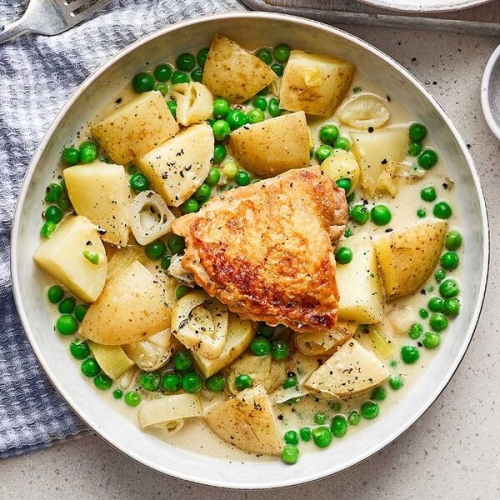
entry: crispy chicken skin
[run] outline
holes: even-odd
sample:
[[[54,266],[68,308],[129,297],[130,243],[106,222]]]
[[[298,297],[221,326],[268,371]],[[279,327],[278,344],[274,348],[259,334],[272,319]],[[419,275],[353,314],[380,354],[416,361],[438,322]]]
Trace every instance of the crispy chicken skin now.
[[[181,217],[172,223],[172,231],[186,239],[186,251],[181,265],[194,275],[196,283],[228,306],[230,310],[242,316],[272,325],[283,324],[299,332],[316,332],[330,329],[336,324],[339,295],[336,280],[336,267],[331,236],[341,234],[347,221],[347,207],[344,191],[339,189],[331,179],[322,174],[319,167],[291,170],[273,178],[233,190],[214,198],[197,213]]]

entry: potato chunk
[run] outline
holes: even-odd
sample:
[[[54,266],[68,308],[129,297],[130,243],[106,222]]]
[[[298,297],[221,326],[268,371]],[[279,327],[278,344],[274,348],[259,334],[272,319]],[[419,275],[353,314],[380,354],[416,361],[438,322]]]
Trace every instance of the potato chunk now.
[[[351,339],[342,346],[319,368],[309,378],[304,385],[310,389],[337,397],[347,397],[365,391],[381,383],[390,375],[386,366],[370,351],[361,346],[356,340]]]
[[[98,298],[102,291],[105,283],[107,270],[107,260],[105,250],[95,226],[88,218],[81,216],[69,216],[61,223],[50,239],[43,240],[33,255],[35,262],[49,274],[64,285],[79,299],[86,302],[94,302]],[[85,251],[98,253],[98,264],[93,264],[84,255]]]
[[[203,71],[203,84],[207,86],[214,95],[222,97],[233,103],[242,103],[276,80],[277,76],[263,61],[231,40],[217,33],[213,39]]]
[[[139,262],[135,261],[120,274],[108,283],[97,301],[90,306],[81,325],[81,334],[92,341],[106,345],[119,345],[128,344],[140,341],[170,327],[170,310],[166,307],[160,285],[153,275]]]
[[[442,249],[448,222],[440,220],[433,220],[404,229],[385,234],[373,242],[382,275],[386,293],[389,298],[398,297],[412,293],[420,288],[426,282],[437,263]]]
[[[210,125],[204,123],[190,126],[168,141],[138,159],[137,164],[140,169],[149,180],[154,190],[163,197],[167,205],[178,207],[191,196],[202,183],[207,176],[210,169],[213,154],[214,142],[213,134]]]
[[[108,117],[91,127],[91,132],[112,160],[116,163],[124,165],[130,162],[161,144],[177,133],[180,128],[166,105],[165,99],[159,91],[152,91],[140,95],[111,113]]]
[[[325,116],[331,116],[343,99],[352,82],[356,66],[347,61],[325,55],[308,53],[298,50],[292,50],[284,72],[280,90],[280,107],[290,111],[303,111],[307,114]]]
[[[105,233],[101,235],[103,241],[120,246],[126,246],[129,234],[129,214],[130,192],[128,185],[128,179],[123,166],[99,162],[95,162],[90,164],[73,166],[65,169],[63,173],[67,188],[69,197],[77,214],[85,216],[93,223],[103,229]]]
[[[340,320],[353,321],[359,324],[371,324],[380,322],[383,315],[383,298],[377,266],[377,261],[375,251],[369,237],[366,233],[360,233],[349,238],[349,245],[353,252],[353,259],[349,264],[337,266],[337,284],[340,292],[339,311],[338,316]]]
[[[242,166],[258,176],[268,178],[282,173],[290,169],[308,167],[310,158],[309,133],[305,114],[301,112],[285,115],[240,128],[231,134],[228,142],[231,153]]]
[[[269,397],[261,385],[242,391],[235,397],[209,408],[204,415],[204,420],[209,428],[220,438],[242,450],[252,453],[271,455],[280,455],[282,451],[282,439],[276,423]]]

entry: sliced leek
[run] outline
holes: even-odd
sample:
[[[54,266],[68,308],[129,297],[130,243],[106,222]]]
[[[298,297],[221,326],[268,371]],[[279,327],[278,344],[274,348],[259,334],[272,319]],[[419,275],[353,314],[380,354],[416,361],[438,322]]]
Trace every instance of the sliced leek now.
[[[402,306],[404,307],[399,307],[390,312],[387,317],[396,334],[402,335],[407,333],[414,322],[416,317],[414,309],[408,306]]]
[[[205,292],[200,290],[188,294],[180,299],[173,311],[171,327],[173,335],[187,348],[197,352],[202,356],[209,359],[215,359],[220,355],[226,342],[228,327],[228,310],[226,306],[210,296]]]
[[[173,277],[180,281],[185,285],[190,287],[194,287],[196,285],[193,274],[189,272],[182,266],[183,255],[173,255],[168,270],[168,274]]]
[[[357,327],[356,323],[352,322],[339,322],[332,330],[319,333],[296,333],[294,336],[295,344],[300,352],[307,356],[315,356],[332,354],[334,350],[352,337]]]
[[[175,100],[177,105],[176,112],[176,117],[178,122],[185,126],[197,123],[201,123],[208,119],[213,114],[213,96],[209,89],[204,85],[198,82],[191,82],[174,85],[171,90],[171,95]]]
[[[133,199],[130,206],[131,214],[131,218],[130,225],[134,236],[137,242],[142,245],[148,244],[169,232],[172,223],[176,218],[168,208],[164,200],[158,194],[151,190],[147,190],[140,193]]]
[[[131,360],[133,360],[138,367],[145,371],[154,371],[164,366],[169,360],[173,351],[170,329],[167,329],[144,340],[134,343],[122,346],[124,351]]]
[[[165,396],[157,399],[143,401],[138,410],[138,418],[141,429],[154,425],[156,426],[160,425],[167,430],[177,430],[185,418],[200,417],[202,414],[202,405],[198,394],[178,394],[176,395]]]
[[[359,182],[360,176],[360,168],[357,160],[353,153],[340,149],[334,149],[331,155],[321,163],[320,167],[323,173],[335,181],[342,179],[349,179],[351,182],[351,187],[347,194],[349,194],[354,191]]]
[[[338,112],[339,118],[342,123],[354,128],[361,129],[379,129],[390,119],[390,112],[385,100],[373,94],[364,94],[353,98],[342,106]]]
[[[95,342],[89,341],[89,345],[96,360],[101,368],[111,379],[115,380],[119,378],[134,366],[135,363],[127,356],[121,346],[102,345]]]

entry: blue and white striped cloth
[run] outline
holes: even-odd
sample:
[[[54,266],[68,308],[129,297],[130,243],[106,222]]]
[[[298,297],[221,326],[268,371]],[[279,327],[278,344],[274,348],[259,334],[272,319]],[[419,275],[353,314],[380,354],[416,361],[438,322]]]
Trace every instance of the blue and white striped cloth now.
[[[66,439],[90,431],[72,412],[47,379],[38,364],[25,335],[13,301],[10,277],[9,258],[10,230],[18,192],[32,155],[58,111],[83,80],[113,55],[139,38],[165,26],[185,19],[210,14],[245,9],[235,0],[115,0],[92,18],[64,33],[53,37],[26,35],[0,46],[0,457],[12,456],[43,447],[54,441]],[[0,0],[0,25],[19,19],[26,7],[27,0]]]

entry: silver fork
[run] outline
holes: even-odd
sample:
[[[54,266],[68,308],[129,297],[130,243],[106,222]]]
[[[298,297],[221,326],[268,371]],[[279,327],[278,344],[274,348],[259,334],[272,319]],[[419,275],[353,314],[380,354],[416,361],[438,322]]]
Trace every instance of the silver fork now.
[[[0,28],[0,43],[2,43],[26,33],[33,32],[45,35],[56,35],[76,25],[111,1],[109,0],[31,0],[26,11],[21,19]]]

